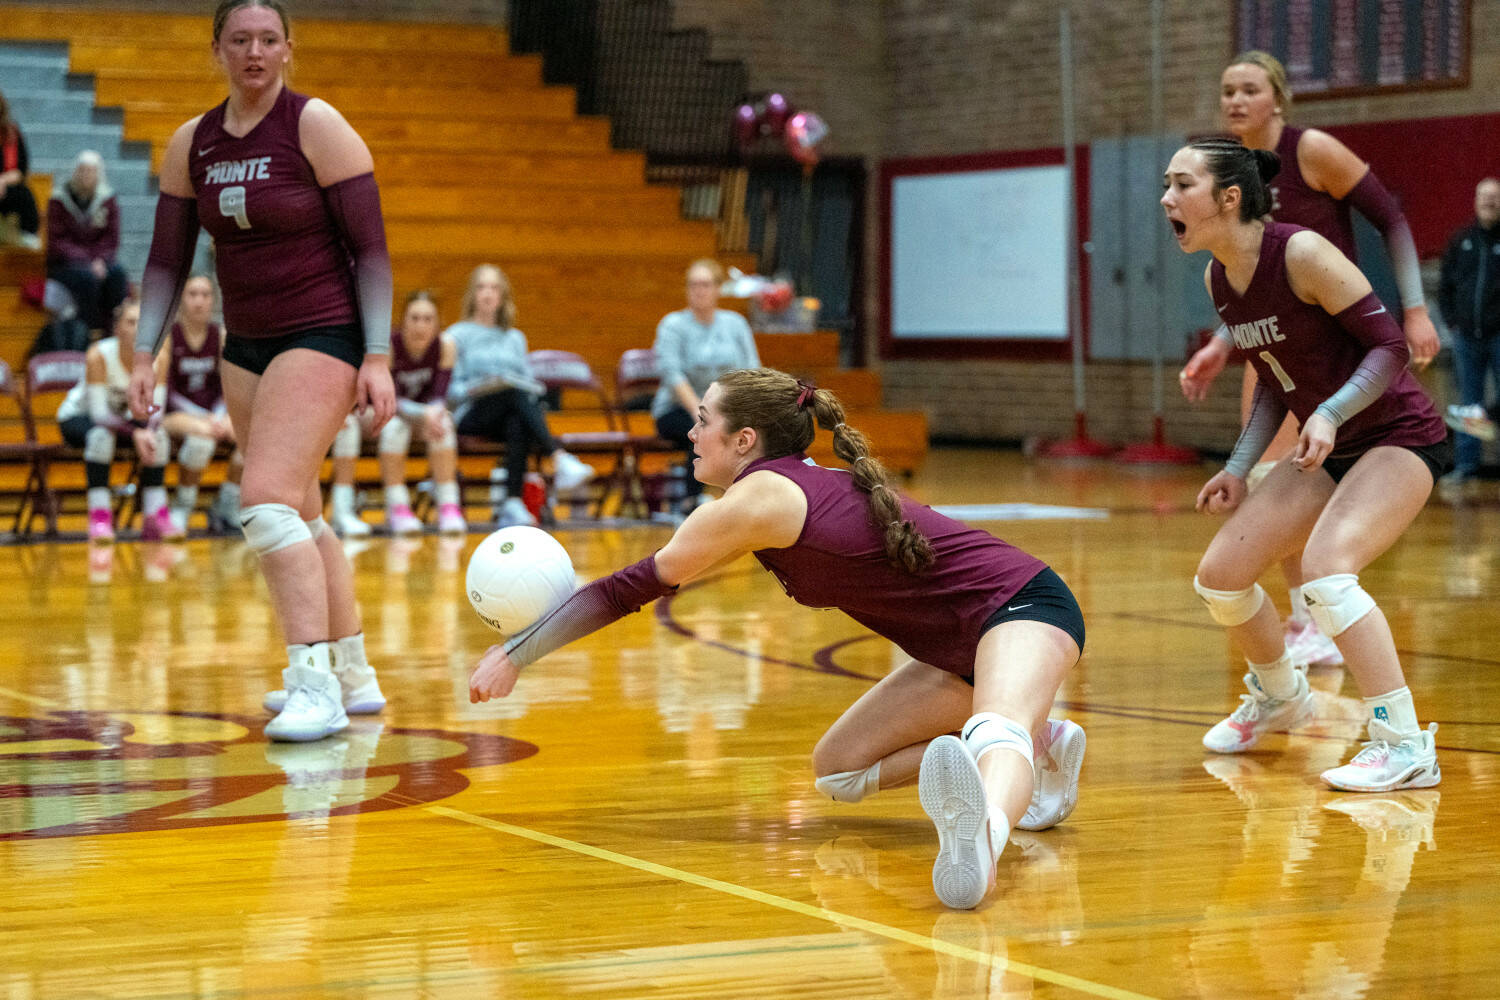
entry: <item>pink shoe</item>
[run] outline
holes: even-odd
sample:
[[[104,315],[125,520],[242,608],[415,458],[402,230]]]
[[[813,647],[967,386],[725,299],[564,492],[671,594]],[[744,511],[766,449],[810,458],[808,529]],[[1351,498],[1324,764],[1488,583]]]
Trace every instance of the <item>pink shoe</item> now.
[[[405,535],[421,533],[424,527],[422,522],[407,505],[396,505],[389,508],[387,512],[387,525],[392,535]]]
[[[168,507],[163,507],[154,514],[144,516],[140,538],[145,541],[181,540],[184,536],[172,519]]]
[[[467,532],[468,526],[461,507],[457,504],[442,504],[439,509],[438,527],[441,534],[463,534]]]
[[[96,509],[89,512],[88,538],[91,544],[112,544],[115,539],[111,512],[106,509]]]

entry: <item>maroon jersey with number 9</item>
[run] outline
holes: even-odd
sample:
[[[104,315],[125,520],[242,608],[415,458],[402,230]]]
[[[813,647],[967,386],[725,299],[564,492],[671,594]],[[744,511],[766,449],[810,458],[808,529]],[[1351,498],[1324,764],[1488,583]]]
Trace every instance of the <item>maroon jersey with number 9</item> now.
[[[222,128],[228,101],[205,113],[195,131],[189,155],[189,174],[196,196],[200,222],[214,239],[226,327],[231,336],[249,338],[279,336],[312,328],[359,322],[351,258],[327,209],[313,169],[300,149],[299,118],[309,99],[284,87],[271,111],[246,136],[235,138]]]

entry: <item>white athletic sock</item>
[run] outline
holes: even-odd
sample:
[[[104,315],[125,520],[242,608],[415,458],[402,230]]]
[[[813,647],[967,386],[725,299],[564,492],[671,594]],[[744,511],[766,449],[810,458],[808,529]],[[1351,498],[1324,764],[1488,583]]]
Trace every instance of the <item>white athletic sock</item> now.
[[[341,669],[369,669],[364,642],[364,636],[362,631],[353,635],[337,639],[332,643],[333,663]]]
[[[331,488],[331,496],[332,506],[335,512],[354,513],[354,486],[350,484],[334,484]]]
[[[1389,726],[1404,737],[1413,737],[1421,734],[1421,727],[1416,714],[1412,697],[1409,687],[1404,686],[1388,693],[1363,699],[1371,712],[1371,716]]]
[[[1296,671],[1289,652],[1283,650],[1282,656],[1272,663],[1262,664],[1247,663],[1251,672],[1256,676],[1263,691],[1269,696],[1278,700],[1288,698],[1297,691]]]
[[[998,859],[1007,843],[1012,828],[1012,824],[1002,809],[992,803],[989,807],[989,817],[990,845],[992,853],[992,860]]]
[[[458,505],[460,501],[460,493],[457,481],[449,481],[436,484],[434,490],[435,501],[441,506],[449,504]]]
[[[1291,611],[1290,617],[1292,621],[1304,626],[1312,620],[1303,593],[1301,585],[1289,588],[1288,593],[1290,601]]]
[[[142,509],[144,514],[148,516],[156,516],[162,508],[166,506],[167,500],[166,490],[164,486],[155,486],[144,489],[142,493]]]
[[[408,488],[404,483],[386,486],[384,490],[385,496],[385,503],[388,510],[397,507],[410,507],[410,498]]]
[[[289,666],[310,668],[325,673],[331,673],[330,645],[327,641],[308,644],[290,644],[286,647]]]
[[[90,512],[98,510],[111,510],[111,493],[107,487],[94,487],[87,490],[87,505]]]

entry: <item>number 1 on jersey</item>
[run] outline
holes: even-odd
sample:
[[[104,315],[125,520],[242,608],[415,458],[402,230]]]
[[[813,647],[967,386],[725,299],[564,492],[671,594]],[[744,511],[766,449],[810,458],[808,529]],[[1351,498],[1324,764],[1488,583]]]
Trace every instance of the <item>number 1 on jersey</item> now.
[[[240,229],[248,231],[251,227],[251,223],[248,218],[246,206],[246,189],[241,184],[222,188],[219,195],[219,207],[222,215],[233,218]]]
[[[1261,351],[1258,356],[1266,362],[1280,383],[1285,392],[1290,393],[1296,389],[1295,384],[1283,367],[1269,351]]]

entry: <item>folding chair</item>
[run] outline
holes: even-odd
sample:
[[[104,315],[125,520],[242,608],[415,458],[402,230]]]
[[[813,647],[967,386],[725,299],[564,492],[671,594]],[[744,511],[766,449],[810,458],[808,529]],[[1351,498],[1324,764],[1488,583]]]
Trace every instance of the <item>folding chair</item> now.
[[[667,456],[669,462],[684,462],[688,460],[688,452],[676,442],[658,435],[648,413],[640,430],[633,427],[628,402],[635,399],[644,399],[648,408],[650,399],[658,389],[661,378],[658,360],[652,348],[626,349],[617,363],[615,392],[621,406],[626,429],[631,432],[631,441],[637,464],[630,491],[647,508],[660,504],[664,509],[669,500],[664,485],[667,476],[658,474],[647,478],[640,468],[640,460],[647,455]]]
[[[627,488],[633,479],[636,462],[631,435],[625,430],[612,401],[584,358],[573,352],[558,350],[537,350],[529,353],[528,359],[533,375],[559,402],[559,412],[568,411],[570,399],[582,393],[591,403],[583,408],[591,420],[602,418],[604,429],[554,433],[559,446],[577,455],[594,455],[612,458],[613,467],[608,478],[602,481],[594,500],[594,518],[602,516],[609,497],[618,490],[623,507],[629,499]]]
[[[35,424],[27,396],[22,386],[17,382],[9,365],[0,359],[0,397],[14,412],[14,418],[19,420],[21,440],[6,440],[0,443],[0,462],[19,464],[24,462],[27,467],[26,483],[19,495],[17,507],[11,531],[15,536],[28,535],[37,512],[41,510],[46,520],[48,536],[56,536],[57,500],[50,486],[48,476],[49,463],[62,452],[61,444],[52,443],[44,444],[38,441]]]

